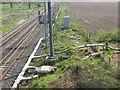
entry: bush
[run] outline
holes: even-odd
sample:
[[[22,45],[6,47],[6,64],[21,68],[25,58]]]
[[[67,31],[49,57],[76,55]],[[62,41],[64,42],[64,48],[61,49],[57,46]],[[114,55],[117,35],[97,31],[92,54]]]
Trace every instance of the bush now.
[[[120,33],[120,28],[118,31],[114,32],[115,31],[105,32],[103,34],[103,32],[97,35],[97,40],[95,41],[101,42],[105,42],[118,41],[116,42],[120,41],[119,35]]]

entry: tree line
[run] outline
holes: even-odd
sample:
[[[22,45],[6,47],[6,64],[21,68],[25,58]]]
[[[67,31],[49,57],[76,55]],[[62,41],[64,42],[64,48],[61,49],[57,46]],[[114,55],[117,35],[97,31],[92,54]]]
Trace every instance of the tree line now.
[[[10,7],[13,8],[14,4],[18,3],[22,3],[26,4],[24,3],[28,4],[28,8],[31,9],[31,4],[33,4],[37,3],[37,7],[41,7],[40,3],[43,3],[41,2],[2,2],[2,4],[10,4]]]

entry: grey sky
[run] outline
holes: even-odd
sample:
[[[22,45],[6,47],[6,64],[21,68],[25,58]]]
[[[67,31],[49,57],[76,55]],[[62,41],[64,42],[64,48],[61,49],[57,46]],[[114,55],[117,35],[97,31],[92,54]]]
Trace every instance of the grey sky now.
[[[62,2],[119,2],[120,0],[51,0],[51,1],[55,2],[59,2],[57,1]],[[0,0],[2,2],[29,2],[27,1],[32,2],[44,2],[44,0],[5,0]],[[49,1],[47,0],[45,0],[45,1]]]

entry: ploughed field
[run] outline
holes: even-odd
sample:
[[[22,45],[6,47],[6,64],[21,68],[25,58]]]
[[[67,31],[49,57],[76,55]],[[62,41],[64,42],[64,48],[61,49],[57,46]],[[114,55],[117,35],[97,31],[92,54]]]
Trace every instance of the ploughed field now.
[[[93,35],[96,35],[103,30],[105,31],[116,30],[117,30],[118,26],[118,3],[116,2],[90,2],[69,2],[71,3],[67,3],[69,9],[71,14],[73,15],[71,16],[75,16],[73,17],[78,19],[76,19],[78,23],[79,22],[82,23],[82,24],[88,31],[89,32]]]

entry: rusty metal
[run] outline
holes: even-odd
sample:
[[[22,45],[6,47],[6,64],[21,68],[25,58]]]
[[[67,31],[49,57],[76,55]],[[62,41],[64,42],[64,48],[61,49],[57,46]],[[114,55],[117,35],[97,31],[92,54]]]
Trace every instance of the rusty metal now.
[[[1,60],[0,64],[2,64],[7,58],[8,57],[9,57],[12,52],[23,42],[26,38],[33,30],[31,32],[27,33],[27,35],[15,46],[5,57]]]
[[[34,35],[34,37],[33,36],[27,44],[22,50],[13,62],[10,66],[5,72],[2,76],[1,79],[3,79],[8,72],[15,63],[17,60],[19,58],[26,48],[30,43],[38,32],[40,31],[38,30]],[[42,29],[43,24],[41,27]]]
[[[32,23],[35,19],[32,20],[28,23],[24,25],[24,26],[20,28],[15,32],[11,35],[10,34],[9,38],[4,39],[0,44],[1,45],[5,44],[6,42],[12,38],[21,31],[27,26]]]

